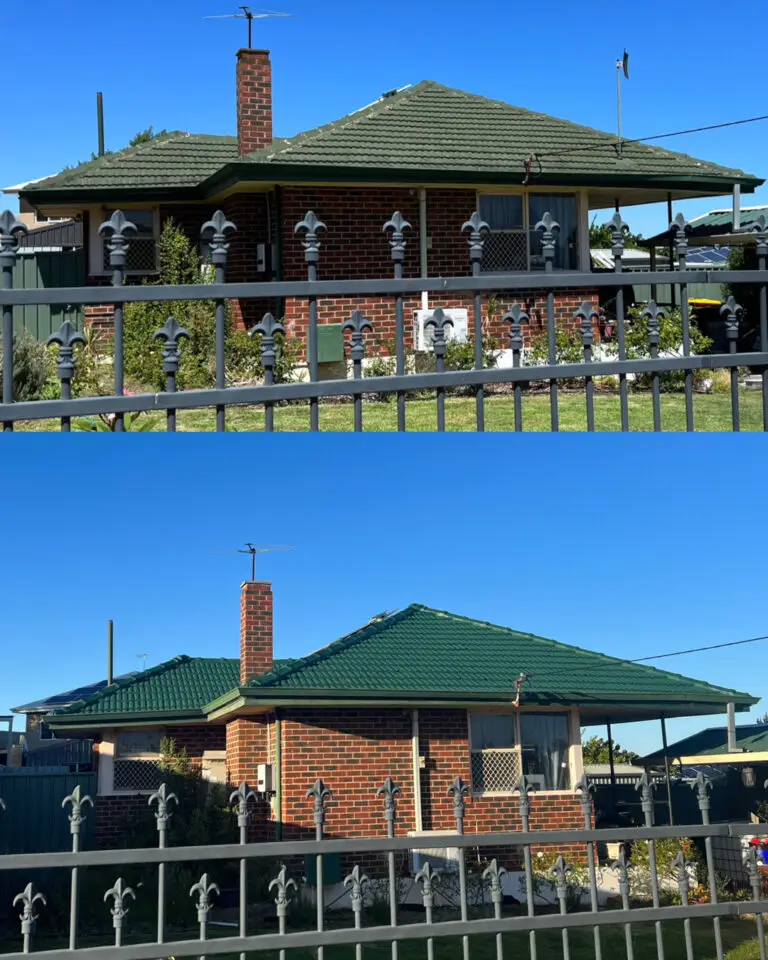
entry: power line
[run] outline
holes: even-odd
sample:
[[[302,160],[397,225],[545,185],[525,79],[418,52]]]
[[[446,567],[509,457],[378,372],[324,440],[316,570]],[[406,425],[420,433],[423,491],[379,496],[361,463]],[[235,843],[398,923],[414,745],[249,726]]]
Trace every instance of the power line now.
[[[680,651],[645,657],[627,661],[630,663],[641,663],[647,661],[654,660],[695,653],[747,644],[768,639],[767,635],[747,639],[688,649]]]

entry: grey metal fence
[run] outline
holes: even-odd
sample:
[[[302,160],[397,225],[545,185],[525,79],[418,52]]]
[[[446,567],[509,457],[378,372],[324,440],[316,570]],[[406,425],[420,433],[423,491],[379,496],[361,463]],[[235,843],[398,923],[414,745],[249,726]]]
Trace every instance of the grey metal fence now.
[[[35,947],[36,921],[54,906],[29,878],[40,869],[69,871],[69,944],[39,951],[48,960],[70,960],[79,953],[90,960],[131,960],[275,951],[284,959],[286,950],[300,948],[353,947],[359,960],[367,945],[389,943],[395,960],[401,945],[423,942],[429,960],[440,950],[435,938],[458,938],[465,958],[471,957],[473,937],[493,935],[497,960],[505,958],[505,934],[528,934],[528,955],[535,960],[539,946],[550,957],[553,943],[539,941],[559,932],[562,958],[569,959],[572,935],[579,930],[591,931],[591,952],[597,960],[617,953],[615,942],[607,952],[609,928],[617,928],[626,960],[648,956],[646,934],[642,954],[634,949],[642,925],[654,925],[657,960],[665,960],[665,922],[682,922],[687,960],[697,957],[692,923],[712,925],[705,956],[724,957],[723,917],[745,923],[745,939],[756,939],[759,957],[765,960],[763,879],[753,847],[738,866],[743,889],[723,896],[716,869],[713,841],[724,841],[732,856],[735,841],[755,831],[755,824],[709,823],[709,782],[700,775],[695,785],[701,823],[674,827],[653,827],[653,782],[644,776],[638,785],[646,826],[629,829],[593,830],[590,783],[584,778],[579,785],[583,829],[534,830],[530,825],[532,785],[523,776],[517,788],[521,829],[467,834],[464,829],[469,786],[458,777],[449,789],[456,831],[439,837],[439,844],[457,851],[451,897],[444,894],[449,875],[424,856],[409,869],[421,912],[404,917],[398,908],[398,870],[395,854],[415,850],[425,839],[396,834],[399,788],[389,777],[381,789],[384,829],[380,838],[327,839],[325,810],[332,791],[319,779],[306,794],[312,805],[315,840],[248,843],[248,833],[258,798],[244,783],[230,795],[230,803],[240,829],[240,843],[169,848],[166,841],[176,798],[163,784],[147,801],[154,810],[159,844],[154,848],[80,851],[79,837],[91,800],[76,787],[61,805],[69,812],[72,852],[0,856],[0,876],[7,870],[22,878],[12,905],[18,908],[20,949],[7,954],[8,960],[19,960]],[[112,867],[116,875],[139,863],[143,879],[130,887],[121,875],[95,897],[112,921],[112,944],[82,947],[79,919],[87,871]],[[168,930],[166,867],[203,864],[206,870],[188,889],[196,910],[197,930]],[[210,912],[221,892],[217,879],[227,861],[239,863],[239,920],[236,933],[212,936]],[[290,865],[305,858],[316,858],[315,921],[311,930],[290,930],[287,924],[298,889]],[[657,845],[683,837],[702,842],[706,853],[702,874],[707,896],[692,903],[692,868],[682,842],[669,874],[664,877],[657,864]],[[254,903],[245,866],[258,859],[274,864],[274,876],[268,886],[276,923],[249,921],[248,907]],[[349,894],[349,910],[331,923],[328,880],[324,878],[324,864],[339,855],[350,867],[342,886]],[[622,844],[613,867],[618,885],[613,904],[600,903],[596,846],[609,841]],[[147,894],[149,875],[157,878],[156,936],[130,936],[131,912]],[[390,898],[388,922],[365,923],[370,866],[379,869]],[[541,880],[532,866],[543,845],[558,853],[547,873],[552,895],[549,908],[537,898]],[[524,878],[522,901],[511,907],[505,904],[505,877],[512,857]],[[470,901],[467,853],[486,854],[479,884]],[[647,863],[640,893],[637,889],[631,844],[646,841]],[[571,864],[579,858],[586,876],[574,901]],[[451,900],[454,909],[442,917],[440,906]]]
[[[294,228],[302,237],[307,274],[306,281],[224,283],[229,241],[236,228],[220,210],[202,228],[216,276],[213,285],[124,285],[129,238],[136,229],[119,210],[99,230],[106,239],[113,286],[24,291],[12,289],[12,272],[24,226],[8,211],[0,216],[0,251],[3,358],[3,385],[0,422],[9,431],[17,420],[59,418],[62,430],[69,430],[72,416],[114,415],[116,431],[124,430],[126,414],[135,411],[165,411],[168,431],[176,430],[176,411],[215,407],[217,430],[226,430],[226,409],[239,404],[263,407],[266,431],[274,429],[274,406],[284,401],[308,402],[310,430],[320,429],[320,400],[327,397],[353,399],[355,430],[363,430],[363,400],[369,395],[397,397],[397,430],[406,430],[406,399],[412,391],[435,393],[437,431],[446,429],[446,390],[467,389],[475,395],[475,428],[484,430],[487,386],[510,384],[514,394],[514,429],[523,430],[523,386],[548,383],[551,430],[560,428],[559,389],[563,382],[583,381],[587,430],[595,430],[595,377],[617,377],[622,431],[630,430],[629,383],[638,374],[650,379],[654,430],[662,430],[662,377],[674,371],[684,376],[686,430],[695,429],[694,371],[722,368],[730,372],[731,427],[740,430],[739,368],[748,367],[761,376],[763,429],[768,429],[768,239],[764,217],[754,226],[758,269],[742,271],[686,271],[688,225],[680,214],[670,226],[680,267],[673,274],[682,314],[680,355],[662,355],[660,348],[664,311],[653,299],[646,307],[647,345],[644,356],[633,359],[627,345],[626,291],[638,282],[652,286],[670,282],[670,272],[623,272],[625,225],[617,213],[612,220],[614,273],[597,273],[554,271],[558,224],[547,213],[537,225],[545,269],[535,273],[483,273],[483,260],[488,228],[477,212],[456,229],[467,233],[471,277],[403,278],[407,223],[398,211],[382,227],[389,239],[393,272],[391,279],[320,280],[322,223],[311,210]],[[83,305],[110,304],[114,306],[114,393],[109,396],[71,398],[71,387],[81,335],[67,322],[49,340],[59,345],[58,373],[62,399],[14,402],[13,363],[14,305],[74,303]],[[170,317],[154,337],[162,341],[166,388],[162,393],[125,395],[124,304],[142,302],[172,303],[193,300],[216,301],[215,388],[176,391],[180,344],[187,335],[181,318]],[[260,335],[264,376],[262,384],[227,387],[225,377],[226,299],[296,298],[306,303],[308,382],[275,383],[273,377],[283,325],[269,313],[252,331]],[[475,347],[473,369],[446,370],[446,353],[452,319],[438,306],[427,321],[433,368],[423,373],[406,362],[405,298],[424,292],[441,295],[469,294],[473,301],[470,335]],[[743,307],[732,295],[721,308],[728,353],[692,355],[688,285],[705,281],[755,289],[758,296],[750,318],[758,328],[757,351],[738,348]],[[513,303],[505,315],[512,361],[510,366],[487,366],[483,345],[483,299],[490,294],[510,296],[532,289],[546,291],[546,359],[542,364],[523,364],[525,330],[530,321],[522,303]],[[594,297],[595,288],[613,290],[616,355],[598,359],[595,334],[599,305],[587,298],[573,316],[580,334],[583,360],[559,363],[555,291],[579,289]],[[353,378],[319,380],[318,299],[350,298],[351,306],[346,324]],[[363,377],[367,334],[375,333],[375,324],[353,307],[355,297],[377,295],[394,300],[395,373],[377,377]]]

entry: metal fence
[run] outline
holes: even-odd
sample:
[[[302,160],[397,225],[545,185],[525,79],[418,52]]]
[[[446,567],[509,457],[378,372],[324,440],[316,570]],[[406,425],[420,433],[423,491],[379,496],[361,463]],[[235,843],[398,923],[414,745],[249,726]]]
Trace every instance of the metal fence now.
[[[683,922],[686,960],[695,958],[692,921],[711,923],[711,940],[705,955],[724,958],[722,918],[744,919],[747,940],[757,935],[760,960],[766,957],[763,913],[767,906],[758,859],[752,847],[743,860],[743,889],[726,900],[719,890],[712,843],[723,840],[730,850],[740,837],[754,833],[754,824],[710,824],[710,783],[702,776],[694,783],[701,822],[693,826],[653,827],[653,782],[644,776],[638,785],[646,825],[630,829],[595,830],[592,826],[591,786],[585,777],[578,786],[583,829],[536,830],[531,827],[532,788],[524,776],[518,786],[519,831],[464,833],[469,785],[457,777],[449,788],[445,803],[452,803],[456,833],[439,836],[439,844],[456,850],[455,908],[444,917],[440,909],[446,876],[423,855],[412,875],[422,913],[405,920],[399,909],[397,854],[424,845],[424,838],[396,835],[399,787],[389,777],[377,791],[383,811],[383,835],[379,838],[327,839],[326,807],[333,794],[320,779],[306,792],[313,811],[315,840],[248,843],[249,827],[258,799],[244,782],[229,799],[239,827],[240,844],[167,847],[168,828],[176,798],[164,784],[147,800],[156,819],[158,843],[154,848],[80,851],[80,839],[91,799],[76,788],[61,803],[69,812],[72,852],[0,856],[0,875],[9,870],[22,878],[12,905],[18,908],[20,950],[7,954],[8,960],[19,960],[33,949],[37,920],[55,905],[28,878],[40,869],[69,871],[69,946],[40,951],[47,960],[69,960],[80,952],[90,960],[151,960],[168,956],[179,957],[274,951],[284,960],[286,949],[314,948],[321,959],[325,948],[352,946],[359,960],[367,944],[390,943],[392,960],[398,960],[399,946],[423,942],[429,960],[439,951],[435,938],[460,938],[463,960],[470,958],[474,936],[493,935],[497,960],[505,958],[505,934],[527,934],[529,956],[535,960],[540,945],[548,957],[553,946],[538,939],[559,934],[563,960],[570,957],[570,937],[578,930],[590,931],[591,951],[597,960],[617,954],[616,948],[607,949],[608,928],[618,928],[622,955],[634,960],[638,924],[653,924],[657,960],[681,954],[665,952],[665,921]],[[197,930],[170,931],[166,922],[166,866],[202,863],[207,869],[188,891],[196,910]],[[86,872],[96,868],[113,868],[106,891],[97,890],[96,899],[112,922],[112,944],[82,948],[79,916]],[[659,875],[656,851],[660,841],[685,837],[702,843],[706,855],[702,873],[707,895],[692,902],[692,876],[683,843],[671,869],[676,902],[669,897],[669,879]],[[221,892],[216,879],[227,861],[239,863],[239,918],[236,934],[212,937],[210,912]],[[277,928],[269,933],[267,921],[249,926],[248,864],[259,858],[276,864],[269,888]],[[315,858],[315,917],[310,930],[289,929],[288,922],[298,887],[288,865],[306,857]],[[380,863],[389,894],[388,923],[366,924],[366,886],[371,882],[361,868],[374,858]],[[157,877],[156,937],[129,944],[131,912],[149,887],[149,874]],[[324,863],[340,855],[351,867],[343,882],[350,909],[331,924]],[[621,843],[621,851],[613,867],[618,881],[614,904],[599,903],[597,845],[601,842]],[[543,908],[537,894],[535,859],[544,844],[559,852],[547,874],[552,890],[552,906]],[[524,879],[522,902],[508,910],[504,895],[507,857],[513,856]],[[635,888],[632,842],[647,841],[647,894],[640,899]],[[482,896],[470,901],[468,853],[486,854],[480,879]],[[577,850],[586,873],[582,897],[573,902],[570,874]],[[141,864],[142,881],[130,887],[120,874],[132,864]]]
[[[307,274],[306,281],[225,283],[228,242],[236,228],[220,210],[202,228],[216,276],[213,285],[124,285],[129,238],[136,230],[119,210],[99,230],[106,239],[113,286],[24,291],[12,289],[13,268],[24,227],[8,211],[0,216],[0,250],[3,356],[3,385],[0,421],[7,431],[19,420],[59,418],[62,430],[70,430],[72,416],[113,415],[116,431],[125,429],[125,414],[136,411],[165,411],[168,431],[176,430],[176,411],[215,407],[217,431],[226,430],[226,407],[247,405],[263,407],[266,431],[274,430],[274,406],[285,401],[308,402],[310,430],[320,429],[320,401],[324,398],[353,399],[355,430],[363,430],[363,400],[369,396],[395,395],[397,404],[397,430],[406,430],[406,399],[412,391],[435,393],[437,431],[446,429],[446,392],[463,388],[475,396],[475,428],[485,429],[486,387],[509,384],[514,395],[514,429],[523,430],[523,386],[548,384],[551,430],[560,429],[559,390],[563,382],[582,381],[587,430],[595,430],[595,377],[617,377],[622,431],[630,430],[629,385],[638,374],[650,378],[654,430],[662,430],[662,377],[675,371],[684,377],[686,429],[694,430],[694,372],[719,368],[730,371],[731,426],[740,430],[739,367],[749,367],[761,374],[763,428],[768,430],[768,238],[764,217],[755,226],[758,269],[743,271],[686,271],[688,225],[680,214],[670,227],[675,243],[679,269],[673,273],[682,315],[681,355],[662,355],[660,348],[664,311],[653,300],[646,306],[647,348],[641,358],[631,359],[627,344],[626,290],[638,282],[652,286],[670,282],[670,272],[623,272],[625,226],[618,213],[612,218],[614,273],[567,272],[554,270],[558,224],[547,213],[537,225],[545,270],[537,273],[484,273],[482,267],[488,228],[476,211],[459,229],[467,234],[471,277],[403,278],[407,224],[397,211],[383,228],[390,242],[393,278],[320,281],[322,224],[311,210],[294,228],[302,237]],[[71,398],[71,387],[81,335],[67,322],[49,340],[59,346],[58,372],[62,399],[13,402],[13,306],[73,304],[111,304],[114,308],[114,393],[110,396]],[[187,335],[181,318],[172,317],[153,335],[162,341],[166,391],[126,396],[124,366],[124,304],[158,301],[169,304],[192,300],[216,301],[215,388],[176,391],[180,344]],[[269,313],[251,331],[259,335],[264,374],[262,384],[227,387],[225,376],[226,299],[294,298],[306,303],[308,382],[274,383],[274,372],[284,326]],[[759,350],[739,351],[739,328],[744,309],[732,296],[722,308],[729,353],[692,355],[688,285],[704,281],[758,289]],[[446,370],[446,352],[453,320],[438,306],[427,321],[434,368],[422,373],[407,362],[405,299],[424,292],[444,296],[469,294],[473,302],[470,338],[474,344],[474,367],[468,370]],[[531,323],[522,303],[512,303],[503,320],[508,329],[511,366],[487,366],[483,343],[483,300],[488,294],[510,296],[534,289],[546,292],[546,361],[533,366],[522,363],[526,327]],[[577,362],[559,363],[555,295],[558,290],[583,289],[592,298],[595,288],[615,290],[616,354],[599,360],[595,333],[599,312],[598,304],[587,299],[575,313],[584,357]],[[346,323],[353,378],[319,380],[318,299],[351,298]],[[391,376],[363,377],[367,335],[375,334],[375,326],[354,304],[355,298],[374,295],[393,299],[395,325],[395,371]]]

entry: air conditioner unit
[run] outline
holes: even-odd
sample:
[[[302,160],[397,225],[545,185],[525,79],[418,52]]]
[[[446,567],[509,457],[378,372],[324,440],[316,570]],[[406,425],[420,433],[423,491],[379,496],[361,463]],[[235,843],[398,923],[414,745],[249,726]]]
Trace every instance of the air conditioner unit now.
[[[452,321],[454,326],[446,325],[445,334],[447,342],[465,343],[468,338],[468,310],[464,308],[450,308],[443,311]],[[415,341],[417,350],[426,352],[431,350],[434,337],[434,326],[426,324],[433,316],[434,310],[416,310],[415,315]]]
[[[425,862],[429,862],[431,868],[445,872],[453,872],[459,870],[459,848],[435,845],[431,845],[430,841],[434,841],[438,837],[455,835],[455,831],[431,831],[422,833],[411,832],[407,835],[425,841],[427,845],[410,849],[410,865],[413,876],[424,866]]]

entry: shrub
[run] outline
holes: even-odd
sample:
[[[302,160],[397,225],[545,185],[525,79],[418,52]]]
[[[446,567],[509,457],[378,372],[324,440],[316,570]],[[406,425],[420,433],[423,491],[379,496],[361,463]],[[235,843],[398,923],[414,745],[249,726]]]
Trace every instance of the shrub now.
[[[584,349],[581,336],[575,328],[557,325],[555,333],[556,345],[556,363],[561,364],[579,363],[584,360]],[[548,335],[546,331],[534,336],[531,340],[531,345],[525,363],[531,365],[538,365],[548,362],[549,356]]]
[[[641,359],[650,357],[650,347],[648,343],[648,318],[643,316],[643,309],[640,305],[629,308],[625,333],[628,359]],[[683,329],[682,313],[677,308],[668,311],[659,321],[660,332],[659,353],[682,357]],[[693,317],[690,317],[691,353],[695,355],[706,353],[713,342],[701,332]],[[671,371],[658,374],[661,391],[680,391],[684,389],[685,375],[684,371]],[[637,374],[634,382],[637,387],[648,388],[652,381],[651,374]],[[694,384],[702,379],[704,374],[700,371],[694,371]]]
[[[38,342],[26,329],[22,328],[14,335],[13,352],[14,359],[13,378],[13,396],[16,401],[39,400],[52,373],[51,359],[48,351],[44,344]],[[4,346],[0,337],[0,392],[3,385],[3,354]]]

